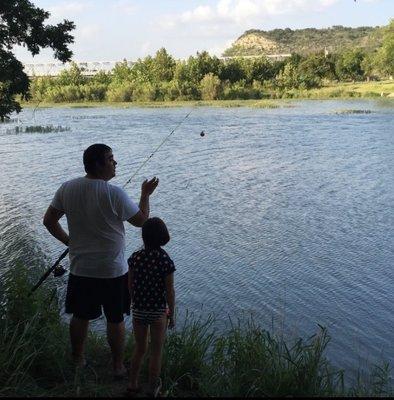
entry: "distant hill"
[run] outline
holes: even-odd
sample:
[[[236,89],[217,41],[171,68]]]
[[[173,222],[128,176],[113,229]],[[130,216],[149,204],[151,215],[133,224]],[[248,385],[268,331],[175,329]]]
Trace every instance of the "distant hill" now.
[[[247,31],[234,42],[231,47],[224,51],[223,56],[233,56],[264,55],[294,53],[307,54],[326,49],[330,52],[338,52],[348,48],[361,47],[367,51],[371,51],[375,49],[380,45],[382,38],[382,27],[360,27],[354,28],[339,26],[332,26],[334,27],[324,29],[310,28],[293,30],[288,28],[284,29],[276,29],[268,31],[253,29]]]

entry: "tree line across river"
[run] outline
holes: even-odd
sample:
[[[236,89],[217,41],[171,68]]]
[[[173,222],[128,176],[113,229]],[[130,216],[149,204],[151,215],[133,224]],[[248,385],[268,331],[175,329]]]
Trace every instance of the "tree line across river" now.
[[[157,51],[155,55],[140,59],[131,67],[126,61],[118,63],[110,73],[100,72],[90,77],[85,76],[81,68],[74,64],[68,69],[63,71],[56,77],[38,77],[32,79],[30,86],[33,101],[60,102],[99,101],[120,102],[143,101],[206,100],[253,99],[289,97],[289,90],[299,89],[306,90],[321,87],[332,82],[348,82],[386,79],[394,75],[394,19],[385,29],[382,46],[373,52],[367,52],[359,47],[339,53],[325,54],[321,52],[305,55],[295,54],[282,61],[272,61],[264,56],[253,58],[237,58],[223,60],[204,51],[200,52],[184,61],[177,61],[163,48]]]

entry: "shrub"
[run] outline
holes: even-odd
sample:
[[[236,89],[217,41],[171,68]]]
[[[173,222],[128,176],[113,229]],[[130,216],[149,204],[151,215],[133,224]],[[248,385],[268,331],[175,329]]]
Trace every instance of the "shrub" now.
[[[148,82],[146,83],[136,85],[134,91],[133,90],[132,100],[135,101],[155,101],[159,96],[160,92],[159,87]]]
[[[227,83],[224,87],[223,91],[222,98],[226,100],[245,99],[261,99],[261,88],[257,87],[246,85],[244,81],[240,81],[233,84]]]
[[[51,87],[55,86],[55,82],[53,78],[49,77],[39,77],[37,78],[33,78],[30,83],[30,89],[32,97],[33,98],[37,100],[44,100],[46,95],[46,93]]]
[[[217,76],[212,73],[207,73],[200,82],[200,84],[201,96],[203,100],[215,100],[219,98],[221,90],[221,82],[218,76]]]
[[[104,84],[96,83],[90,83],[81,87],[81,92],[84,100],[87,101],[101,101],[105,100],[106,96],[106,93],[108,85]]]
[[[120,85],[118,84],[113,84],[109,85],[106,95],[108,101],[115,102],[128,102],[132,101],[133,93],[134,89],[134,85],[128,82],[126,84],[126,82]]]
[[[173,80],[169,82],[163,82],[162,85],[163,100],[166,101],[172,101],[176,100],[179,96],[179,89],[177,85],[176,81]]]
[[[169,91],[167,91],[167,95],[174,99],[181,100],[201,100],[201,94],[199,88],[196,84],[188,80],[179,80],[175,79],[169,82]]]
[[[83,91],[83,86],[68,85],[66,86],[57,86],[51,87],[46,91],[45,96],[45,100],[57,103],[60,102],[73,102],[83,100],[84,96]]]

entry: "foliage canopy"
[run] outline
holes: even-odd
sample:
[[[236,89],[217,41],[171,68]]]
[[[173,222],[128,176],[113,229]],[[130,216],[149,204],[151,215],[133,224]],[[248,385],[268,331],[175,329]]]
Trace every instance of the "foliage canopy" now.
[[[69,32],[75,28],[74,22],[66,20],[56,25],[45,25],[44,23],[50,14],[42,9],[35,6],[29,0],[1,0],[0,7],[0,118],[2,121],[11,113],[15,111],[20,112],[22,108],[14,96],[19,95],[24,99],[29,99],[29,79],[23,70],[23,66],[15,57],[12,50],[15,45],[21,45],[27,48],[33,56],[38,54],[42,48],[46,48],[51,47],[54,51],[54,57],[63,62],[71,60],[72,52],[67,46],[75,40]]]

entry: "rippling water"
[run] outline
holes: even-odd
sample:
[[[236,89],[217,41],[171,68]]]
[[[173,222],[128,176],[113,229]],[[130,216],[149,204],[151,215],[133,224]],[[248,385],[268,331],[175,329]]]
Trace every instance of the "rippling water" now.
[[[228,319],[251,315],[267,329],[273,327],[289,336],[313,334],[318,323],[328,327],[332,340],[328,354],[333,362],[352,371],[364,363],[385,359],[394,364],[393,270],[394,252],[393,208],[394,200],[393,176],[394,144],[393,123],[394,109],[372,101],[307,101],[292,103],[294,107],[274,109],[230,108],[195,108],[189,117],[126,189],[138,201],[140,183],[144,177],[159,176],[160,184],[151,201],[151,214],[162,217],[168,224],[172,237],[167,249],[177,265],[176,284],[179,308],[218,315],[218,327]],[[47,255],[47,265],[57,259],[63,249],[42,227],[42,217],[57,187],[66,180],[83,174],[82,151],[92,143],[103,142],[111,146],[118,163],[118,174],[113,183],[123,185],[153,150],[187,113],[190,109],[88,108],[54,108],[23,111],[14,123],[0,125],[1,174],[0,179],[0,238],[1,275],[14,258],[25,255],[28,242]],[[67,132],[22,134],[11,131],[18,125],[58,125],[71,128]],[[138,230],[130,226],[127,233],[129,253],[141,245]],[[371,110],[370,114],[339,114],[335,111],[348,109]],[[56,281],[63,292],[66,277]],[[207,134],[200,138],[202,129]]]

